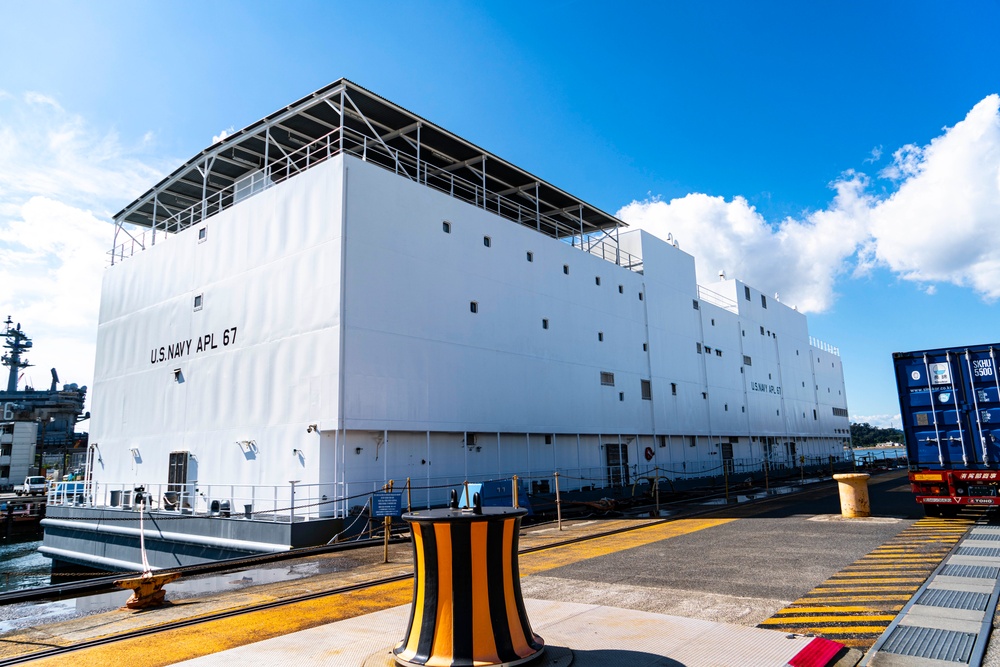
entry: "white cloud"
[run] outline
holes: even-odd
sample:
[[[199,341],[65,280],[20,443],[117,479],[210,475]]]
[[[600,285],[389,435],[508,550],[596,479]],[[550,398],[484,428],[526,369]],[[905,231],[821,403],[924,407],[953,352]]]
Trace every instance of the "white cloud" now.
[[[163,164],[153,164],[136,154],[139,149],[123,146],[114,129],[100,129],[86,123],[81,117],[67,112],[52,98],[36,93],[27,93],[22,104],[15,96],[0,98],[0,203],[23,202],[34,196],[44,196],[106,215],[116,212],[120,206],[143,192],[160,177]],[[140,148],[146,148],[150,137],[140,142]]]
[[[35,342],[27,360],[36,365],[25,370],[25,379],[38,389],[50,386],[49,368],[57,368],[61,382],[91,386],[101,279],[114,234],[110,216],[160,177],[161,166],[140,155],[154,140],[148,132],[134,147],[124,146],[113,130],[96,128],[65,110],[54,98],[38,93],[21,95],[0,94],[0,281],[7,289],[0,291],[0,317],[12,316]]]
[[[802,220],[788,218],[772,227],[744,198],[737,196],[731,201],[695,193],[667,202],[652,200],[632,203],[619,211],[617,215],[631,226],[644,229],[662,238],[671,233],[679,242],[681,249],[695,256],[699,282],[705,284],[714,280],[720,270],[771,293],[780,293],[783,302],[807,312],[825,310],[833,304],[835,279],[849,269],[848,260],[866,236],[866,222],[871,200],[864,192],[867,182],[863,175],[850,173],[833,185],[836,191],[832,205],[828,210],[812,213]]]
[[[230,135],[234,131],[234,127],[230,126],[229,128],[223,130],[217,135],[213,135],[212,140],[213,145],[222,141]]]
[[[783,301],[809,313],[826,310],[835,302],[835,280],[849,272],[858,277],[875,266],[886,266],[901,279],[916,282],[929,296],[937,292],[934,283],[945,282],[974,289],[988,300],[1000,299],[1000,245],[991,241],[1000,224],[1000,95],[990,95],[975,106],[966,118],[923,147],[908,143],[893,153],[893,163],[878,174],[896,184],[893,194],[881,197],[872,195],[868,175],[848,170],[832,187],[836,193],[826,209],[775,222],[765,220],[742,196],[731,200],[694,193],[666,203],[655,198],[629,204],[617,214],[631,226],[642,228],[663,238],[670,232],[697,261],[699,282],[710,283],[721,269],[769,293],[780,292]],[[872,150],[872,163],[883,155],[881,147]]]
[[[1000,247],[993,241],[1000,223],[1000,95],[991,95],[976,105],[963,120],[923,147],[908,145],[897,151],[886,175],[901,181],[897,191],[876,206],[872,213],[872,233],[875,259],[907,280],[922,282],[944,282],[972,288],[989,300],[1000,298]]]
[[[895,414],[855,415],[851,415],[851,422],[861,424],[867,423],[873,426],[883,428],[895,428],[902,429],[900,414]]]

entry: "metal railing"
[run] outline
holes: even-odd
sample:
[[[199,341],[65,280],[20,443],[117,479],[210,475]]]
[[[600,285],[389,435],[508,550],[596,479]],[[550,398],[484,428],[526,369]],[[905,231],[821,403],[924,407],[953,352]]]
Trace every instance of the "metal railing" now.
[[[839,348],[824,342],[816,338],[810,336],[809,341],[810,345],[816,348],[839,357],[840,353]]]
[[[315,484],[261,485],[191,485],[161,484],[141,485],[76,482],[55,484],[50,487],[47,502],[53,505],[68,505],[127,511],[137,510],[140,506],[139,492],[145,496],[141,503],[145,509],[181,517],[212,517],[286,523],[345,517],[362,513],[372,494],[384,489],[390,480],[374,480]],[[465,477],[457,475],[393,480],[395,489],[408,491],[403,504],[419,508],[446,505],[451,490],[462,487],[466,482],[477,483],[517,476],[531,491],[540,488],[544,494],[554,489],[554,473],[558,471],[563,491],[609,489],[630,486],[643,480],[683,481],[716,478],[758,478],[764,475],[793,475],[804,470],[825,472],[854,463],[851,451],[838,455],[724,459],[719,461],[673,461],[578,467],[560,467],[550,473],[519,470]]]
[[[389,147],[381,141],[345,127],[338,127],[327,134],[272,162],[261,170],[252,173],[180,211],[165,217],[156,217],[152,228],[136,235],[119,226],[130,237],[109,251],[112,265],[178,232],[197,224],[247,198],[260,193],[343,152],[466,202],[502,217],[568,243],[598,257],[637,272],[641,271],[642,259],[605,240],[595,241],[588,238],[581,227],[573,226],[485,188],[483,184],[465,179],[406,152]]]
[[[720,307],[730,312],[738,313],[738,303],[731,299],[698,284],[698,296],[701,301]]]

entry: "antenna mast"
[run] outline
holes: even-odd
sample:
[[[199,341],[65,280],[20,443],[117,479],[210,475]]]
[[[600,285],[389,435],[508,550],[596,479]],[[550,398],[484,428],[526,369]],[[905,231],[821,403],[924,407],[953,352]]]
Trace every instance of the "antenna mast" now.
[[[12,328],[13,321],[9,315],[5,322],[6,328],[4,335],[5,341],[3,345],[9,351],[2,356],[2,364],[10,368],[7,387],[7,392],[17,392],[18,377],[20,370],[32,366],[27,360],[21,358],[21,354],[32,347],[31,339],[22,332],[20,323]]]

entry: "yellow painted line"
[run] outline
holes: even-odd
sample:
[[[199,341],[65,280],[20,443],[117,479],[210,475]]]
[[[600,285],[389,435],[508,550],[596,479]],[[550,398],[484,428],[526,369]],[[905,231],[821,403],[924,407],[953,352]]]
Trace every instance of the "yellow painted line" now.
[[[854,579],[865,578],[876,579],[899,578],[909,579],[922,578],[931,571],[928,567],[921,572],[895,572],[863,570],[859,571],[841,572],[831,577],[831,579]]]
[[[530,575],[586,560],[688,534],[732,522],[738,519],[689,519],[654,525],[625,533],[554,548],[520,556],[519,570],[522,576]]]
[[[859,585],[855,587],[850,587],[838,586],[834,587],[828,586],[820,586],[815,589],[817,592],[826,593],[833,592],[844,593],[859,592],[863,593],[868,592],[884,592],[909,591],[914,591],[918,590],[919,586],[871,586]]]
[[[927,577],[879,577],[857,578],[851,578],[833,577],[825,583],[832,585],[851,585],[868,583],[877,584],[904,583],[921,582]]]
[[[824,636],[828,635],[851,634],[865,634],[880,635],[884,630],[887,624],[882,624],[870,626],[853,626],[831,627],[819,626],[821,627],[796,627],[794,632],[801,633],[809,633]]]
[[[834,604],[842,602],[878,602],[890,600],[897,600],[908,601],[912,595],[908,594],[867,596],[845,595],[821,595],[804,597],[793,603],[791,608],[798,608],[794,605],[801,604],[807,604],[825,603]],[[896,608],[900,608],[904,605],[891,605]]]
[[[841,622],[890,621],[894,619],[896,615],[889,615],[880,614],[876,615],[848,615],[842,616],[830,615],[803,616],[770,618],[762,622],[760,625],[779,625],[784,626],[824,622]]]
[[[811,613],[815,612],[819,613],[840,612],[857,612],[882,611],[879,609],[874,609],[871,607],[851,605],[827,605],[823,606],[816,606],[810,607],[806,606],[798,607],[798,606],[786,608],[778,613],[780,614],[787,613]],[[901,604],[896,606],[902,607]]]
[[[292,604],[228,618],[215,620],[187,627],[120,641],[74,652],[71,658],[61,656],[39,659],[31,663],[37,667],[58,667],[70,662],[76,667],[106,667],[110,665],[143,665],[147,667],[160,667],[271,638],[409,603],[412,599],[413,581],[406,580],[359,591]]]
[[[866,571],[870,571],[877,574],[882,574],[888,571],[899,571],[903,573],[918,571],[930,572],[941,560],[943,556],[939,556],[929,560],[923,560],[919,562],[911,562],[899,565],[895,565],[891,563],[885,563],[869,564],[856,562],[847,568],[842,569],[840,573],[854,573]]]

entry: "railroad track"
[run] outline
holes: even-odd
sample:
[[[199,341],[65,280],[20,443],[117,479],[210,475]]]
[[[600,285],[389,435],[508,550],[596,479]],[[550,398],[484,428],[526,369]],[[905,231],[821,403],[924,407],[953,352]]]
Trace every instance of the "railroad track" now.
[[[275,609],[286,606],[315,601],[388,585],[412,579],[413,572],[391,576],[381,577],[348,585],[327,589],[200,615],[196,617],[161,623],[98,638],[80,641],[64,646],[51,646],[19,655],[0,658],[0,667],[5,667],[43,659],[64,657],[73,653],[166,632],[191,628],[204,624]],[[766,495],[739,506],[732,505],[688,507],[672,516],[623,527],[560,540],[519,550],[519,554],[525,555],[644,529],[684,519],[707,516],[727,510],[731,511],[739,507],[748,509],[747,505],[758,505],[790,501],[796,496],[818,492],[828,484],[820,483],[795,492],[775,495]],[[310,554],[296,554],[299,558],[331,550],[311,550]],[[261,562],[256,558],[246,559],[247,564]],[[205,568],[194,567],[200,575]],[[381,547],[381,539],[376,543]]]

